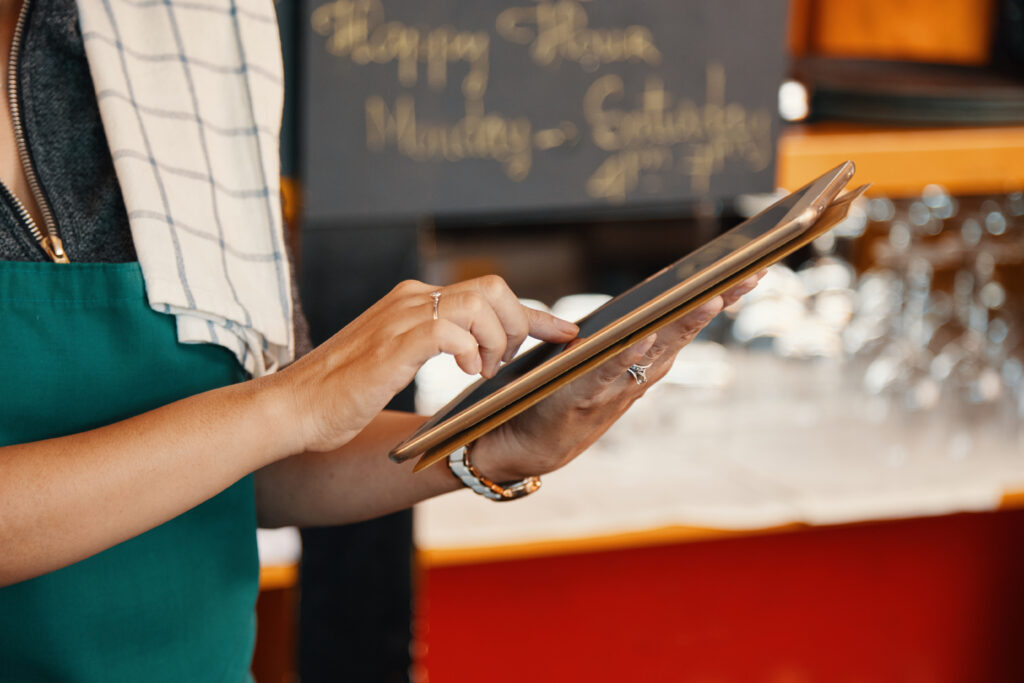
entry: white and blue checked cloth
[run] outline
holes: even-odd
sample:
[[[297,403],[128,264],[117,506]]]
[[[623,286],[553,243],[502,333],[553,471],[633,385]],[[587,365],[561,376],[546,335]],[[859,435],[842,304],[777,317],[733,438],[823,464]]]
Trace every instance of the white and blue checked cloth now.
[[[78,0],[81,29],[103,124],[128,213],[133,240],[144,277],[149,303],[155,310],[176,316],[178,340],[185,343],[214,343],[232,350],[252,377],[274,372],[294,356],[289,264],[285,255],[279,189],[279,136],[283,97],[283,74],[278,30],[272,0]]]

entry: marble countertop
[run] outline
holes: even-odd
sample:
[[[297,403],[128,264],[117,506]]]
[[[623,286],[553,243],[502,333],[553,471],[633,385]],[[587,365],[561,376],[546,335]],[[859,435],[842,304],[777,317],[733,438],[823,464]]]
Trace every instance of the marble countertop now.
[[[542,491],[509,505],[489,503],[466,491],[425,502],[416,507],[416,546],[428,551],[523,544],[632,533],[672,526],[733,530],[757,530],[801,523],[828,524],[995,509],[1007,492],[1024,491],[1024,442],[1015,411],[952,404],[920,415],[899,409],[899,401],[865,394],[851,369],[835,362],[782,360],[767,353],[729,350],[726,359],[729,381],[715,390],[665,384],[654,387],[600,440],[569,467],[545,477]]]

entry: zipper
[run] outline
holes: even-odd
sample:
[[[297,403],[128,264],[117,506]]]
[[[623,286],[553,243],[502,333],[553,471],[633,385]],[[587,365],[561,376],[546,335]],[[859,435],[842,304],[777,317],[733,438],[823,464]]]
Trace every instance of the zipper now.
[[[31,0],[24,0],[18,17],[13,36],[7,74],[8,82],[7,95],[20,161],[30,189],[44,220],[44,226],[39,226],[20,200],[0,181],[3,192],[13,204],[32,236],[51,260],[57,263],[70,263],[57,232],[56,223],[51,209],[44,196],[31,160],[21,120],[17,76],[17,69],[24,29]]]

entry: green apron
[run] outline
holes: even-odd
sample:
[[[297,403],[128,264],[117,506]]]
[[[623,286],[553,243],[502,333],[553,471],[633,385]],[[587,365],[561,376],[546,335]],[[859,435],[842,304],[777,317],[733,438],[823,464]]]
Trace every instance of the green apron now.
[[[0,589],[0,681],[188,682],[248,680],[255,633],[255,602],[259,588],[253,480],[250,475],[212,499],[150,531],[64,569]],[[139,264],[68,264],[0,262],[0,446],[34,441],[83,431],[121,420],[187,396],[243,380],[245,375],[229,350],[210,345],[185,345],[177,343],[174,317],[153,312],[147,303]]]

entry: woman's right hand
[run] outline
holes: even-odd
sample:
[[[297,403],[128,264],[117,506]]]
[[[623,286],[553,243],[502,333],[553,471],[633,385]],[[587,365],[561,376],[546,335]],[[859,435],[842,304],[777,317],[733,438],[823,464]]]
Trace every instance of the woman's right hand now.
[[[492,378],[503,361],[510,361],[528,334],[541,340],[562,343],[572,340],[578,332],[576,325],[522,305],[500,276],[486,276],[442,288],[411,280],[400,283],[392,291],[322,345],[286,369],[265,379],[283,387],[298,430],[296,450],[323,452],[339,448],[355,436],[384,409],[393,396],[410,383],[421,366],[438,353],[450,353],[464,372]],[[431,292],[440,291],[436,320]]]

